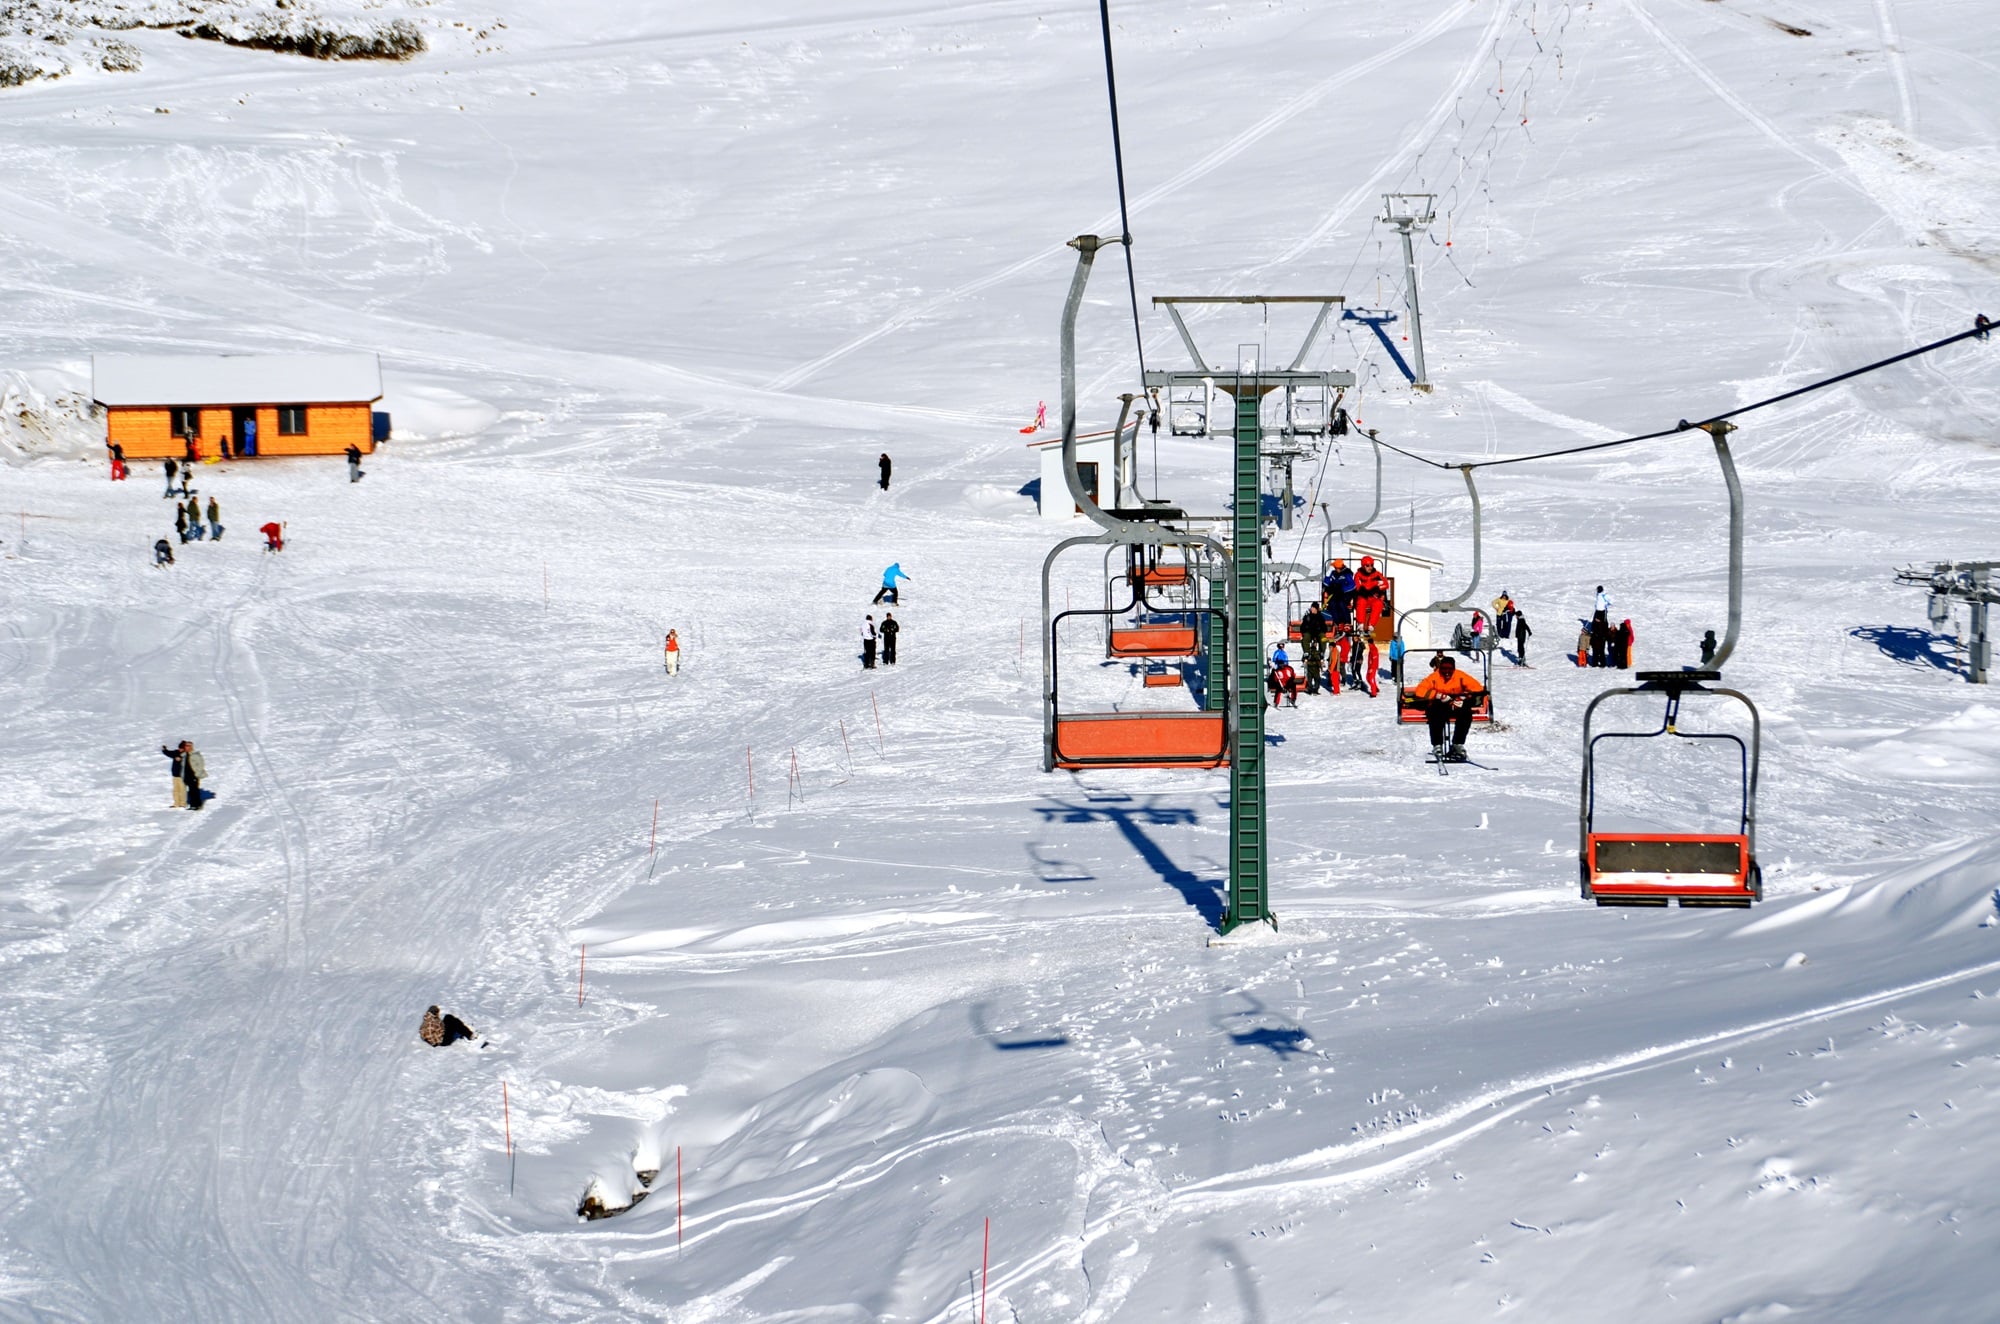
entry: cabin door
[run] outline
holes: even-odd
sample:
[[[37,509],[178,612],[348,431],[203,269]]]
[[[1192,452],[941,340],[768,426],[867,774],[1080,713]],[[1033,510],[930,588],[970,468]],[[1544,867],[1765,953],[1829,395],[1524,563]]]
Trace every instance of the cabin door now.
[[[232,442],[235,453],[239,456],[251,456],[256,454],[256,412],[254,408],[234,408],[232,412]]]
[[[1077,469],[1084,490],[1102,505],[1099,490],[1099,464],[1095,462],[1078,462]],[[1080,515],[1085,512],[1080,504],[1075,507],[1075,513]]]

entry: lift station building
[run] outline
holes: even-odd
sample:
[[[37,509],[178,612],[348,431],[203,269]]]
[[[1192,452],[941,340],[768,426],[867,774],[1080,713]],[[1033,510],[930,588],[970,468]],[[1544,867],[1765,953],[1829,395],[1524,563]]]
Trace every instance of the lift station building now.
[[[241,457],[340,454],[352,445],[367,454],[387,435],[388,416],[372,410],[382,397],[380,364],[376,354],[166,356],[162,355],[95,355],[92,360],[92,399],[107,412],[107,443],[120,445],[128,459],[182,457],[192,433],[204,457],[221,454],[221,440],[228,438],[230,452]]]

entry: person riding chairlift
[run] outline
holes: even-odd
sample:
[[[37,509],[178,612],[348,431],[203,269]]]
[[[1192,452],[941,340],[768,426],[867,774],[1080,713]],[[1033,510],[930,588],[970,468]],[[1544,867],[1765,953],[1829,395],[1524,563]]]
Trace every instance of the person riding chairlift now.
[[[1469,675],[1457,670],[1455,660],[1449,653],[1439,655],[1434,662],[1434,669],[1411,692],[1411,696],[1423,704],[1432,744],[1447,762],[1466,762],[1464,743],[1469,732],[1483,687]],[[1445,745],[1447,724],[1451,727],[1449,748]]]
[[[1370,630],[1381,621],[1387,603],[1388,585],[1386,578],[1376,567],[1373,556],[1364,556],[1354,577],[1354,615],[1357,623]]]

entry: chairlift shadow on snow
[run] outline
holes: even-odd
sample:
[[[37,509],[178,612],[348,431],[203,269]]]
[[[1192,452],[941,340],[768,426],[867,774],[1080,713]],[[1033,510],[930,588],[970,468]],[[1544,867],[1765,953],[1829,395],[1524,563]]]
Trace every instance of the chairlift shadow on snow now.
[[[1219,933],[1224,915],[1223,886],[1221,879],[1203,878],[1181,867],[1144,831],[1144,827],[1193,826],[1199,819],[1192,808],[1159,806],[1150,802],[1141,803],[1126,795],[1091,796],[1083,803],[1056,800],[1035,810],[1047,823],[1084,823],[1105,822],[1113,825],[1146,863]]]
[[[968,1014],[973,1032],[998,1051],[1011,1052],[1052,1049],[1069,1046],[1070,1040],[1067,1035],[1059,1033],[1025,1037],[1020,1036],[1004,1038],[987,1023],[987,1003],[979,1002],[971,1005]]]
[[[1227,1033],[1232,1043],[1239,1046],[1266,1048],[1281,1059],[1311,1050],[1312,1040],[1308,1031],[1294,1023],[1283,1023],[1284,1018],[1269,1011],[1263,1001],[1250,994],[1240,991],[1235,995],[1248,1005],[1244,1010],[1227,1014],[1216,1020],[1217,1027]],[[1253,1023],[1251,1028],[1232,1029],[1229,1022],[1248,1021]]]
[[[1885,625],[1853,628],[1850,632],[1851,636],[1873,644],[1884,654],[1901,663],[1920,667],[1927,666],[1954,675],[1966,675],[1966,669],[1959,656],[1957,642],[1952,637],[1913,627]]]

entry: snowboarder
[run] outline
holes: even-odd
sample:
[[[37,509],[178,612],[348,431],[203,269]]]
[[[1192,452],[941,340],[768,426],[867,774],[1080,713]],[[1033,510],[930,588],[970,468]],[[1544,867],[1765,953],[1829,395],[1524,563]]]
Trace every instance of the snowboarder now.
[[[219,521],[219,508],[216,498],[211,494],[206,504],[206,516],[211,529],[212,538],[218,542],[224,531],[223,527]]]
[[[448,1046],[462,1039],[469,1041],[477,1037],[472,1028],[452,1014],[441,1014],[438,1005],[432,1005],[427,1009],[420,1026],[420,1038],[427,1044],[434,1047]]]
[[[188,788],[186,778],[186,759],[192,748],[191,742],[183,741],[176,746],[161,746],[161,753],[170,759],[170,769],[172,780],[172,802],[174,808],[186,808],[188,804]]]
[[[892,464],[890,456],[886,452],[879,455],[878,460],[880,489],[886,492],[890,486]]]
[[[174,497],[174,489],[176,476],[179,467],[175,459],[167,457],[163,462],[166,484],[164,496],[170,499]]]
[[[1623,620],[1612,636],[1612,649],[1615,659],[1615,665],[1620,669],[1629,669],[1631,665],[1631,658],[1634,639],[1633,623],[1628,619]]]
[[[881,643],[881,659],[884,664],[893,665],[897,663],[897,642],[900,626],[894,619],[892,614],[885,612],[885,617],[879,628]]]
[[[1706,669],[1712,663],[1719,646],[1714,631],[1711,629],[1706,631],[1701,642],[1701,666]]]
[[[128,468],[121,444],[109,443],[111,481],[122,481],[126,479],[128,474]]]
[[[676,630],[668,629],[664,642],[664,663],[665,673],[669,676],[677,676],[680,665],[681,647]]]
[[[154,545],[155,567],[175,564],[171,544],[164,538],[159,538]]]
[[[882,576],[882,585],[872,602],[879,604],[886,600],[892,605],[900,605],[898,580],[906,581],[910,579],[901,568],[899,563],[894,563],[885,569]]]
[[[878,635],[877,628],[872,614],[866,617],[862,637],[862,664],[865,669],[875,669]]]
[[[365,476],[361,468],[361,453],[358,446],[351,444],[344,450],[347,460],[350,483],[358,482],[361,477]]]
[[[1513,616],[1516,658],[1515,665],[1523,667],[1527,666],[1526,657],[1527,640],[1532,633],[1523,613],[1516,609]]]
[[[206,531],[203,525],[201,508],[197,498],[190,496],[185,503],[185,509],[189,534],[195,540],[205,540]]]
[[[1411,691],[1412,697],[1424,705],[1431,742],[1444,761],[1461,762],[1466,760],[1464,743],[1471,726],[1478,698],[1484,692],[1479,684],[1467,674],[1458,672],[1454,658],[1448,653],[1437,658],[1434,670]],[[1447,724],[1451,727],[1449,748],[1446,744]]]

